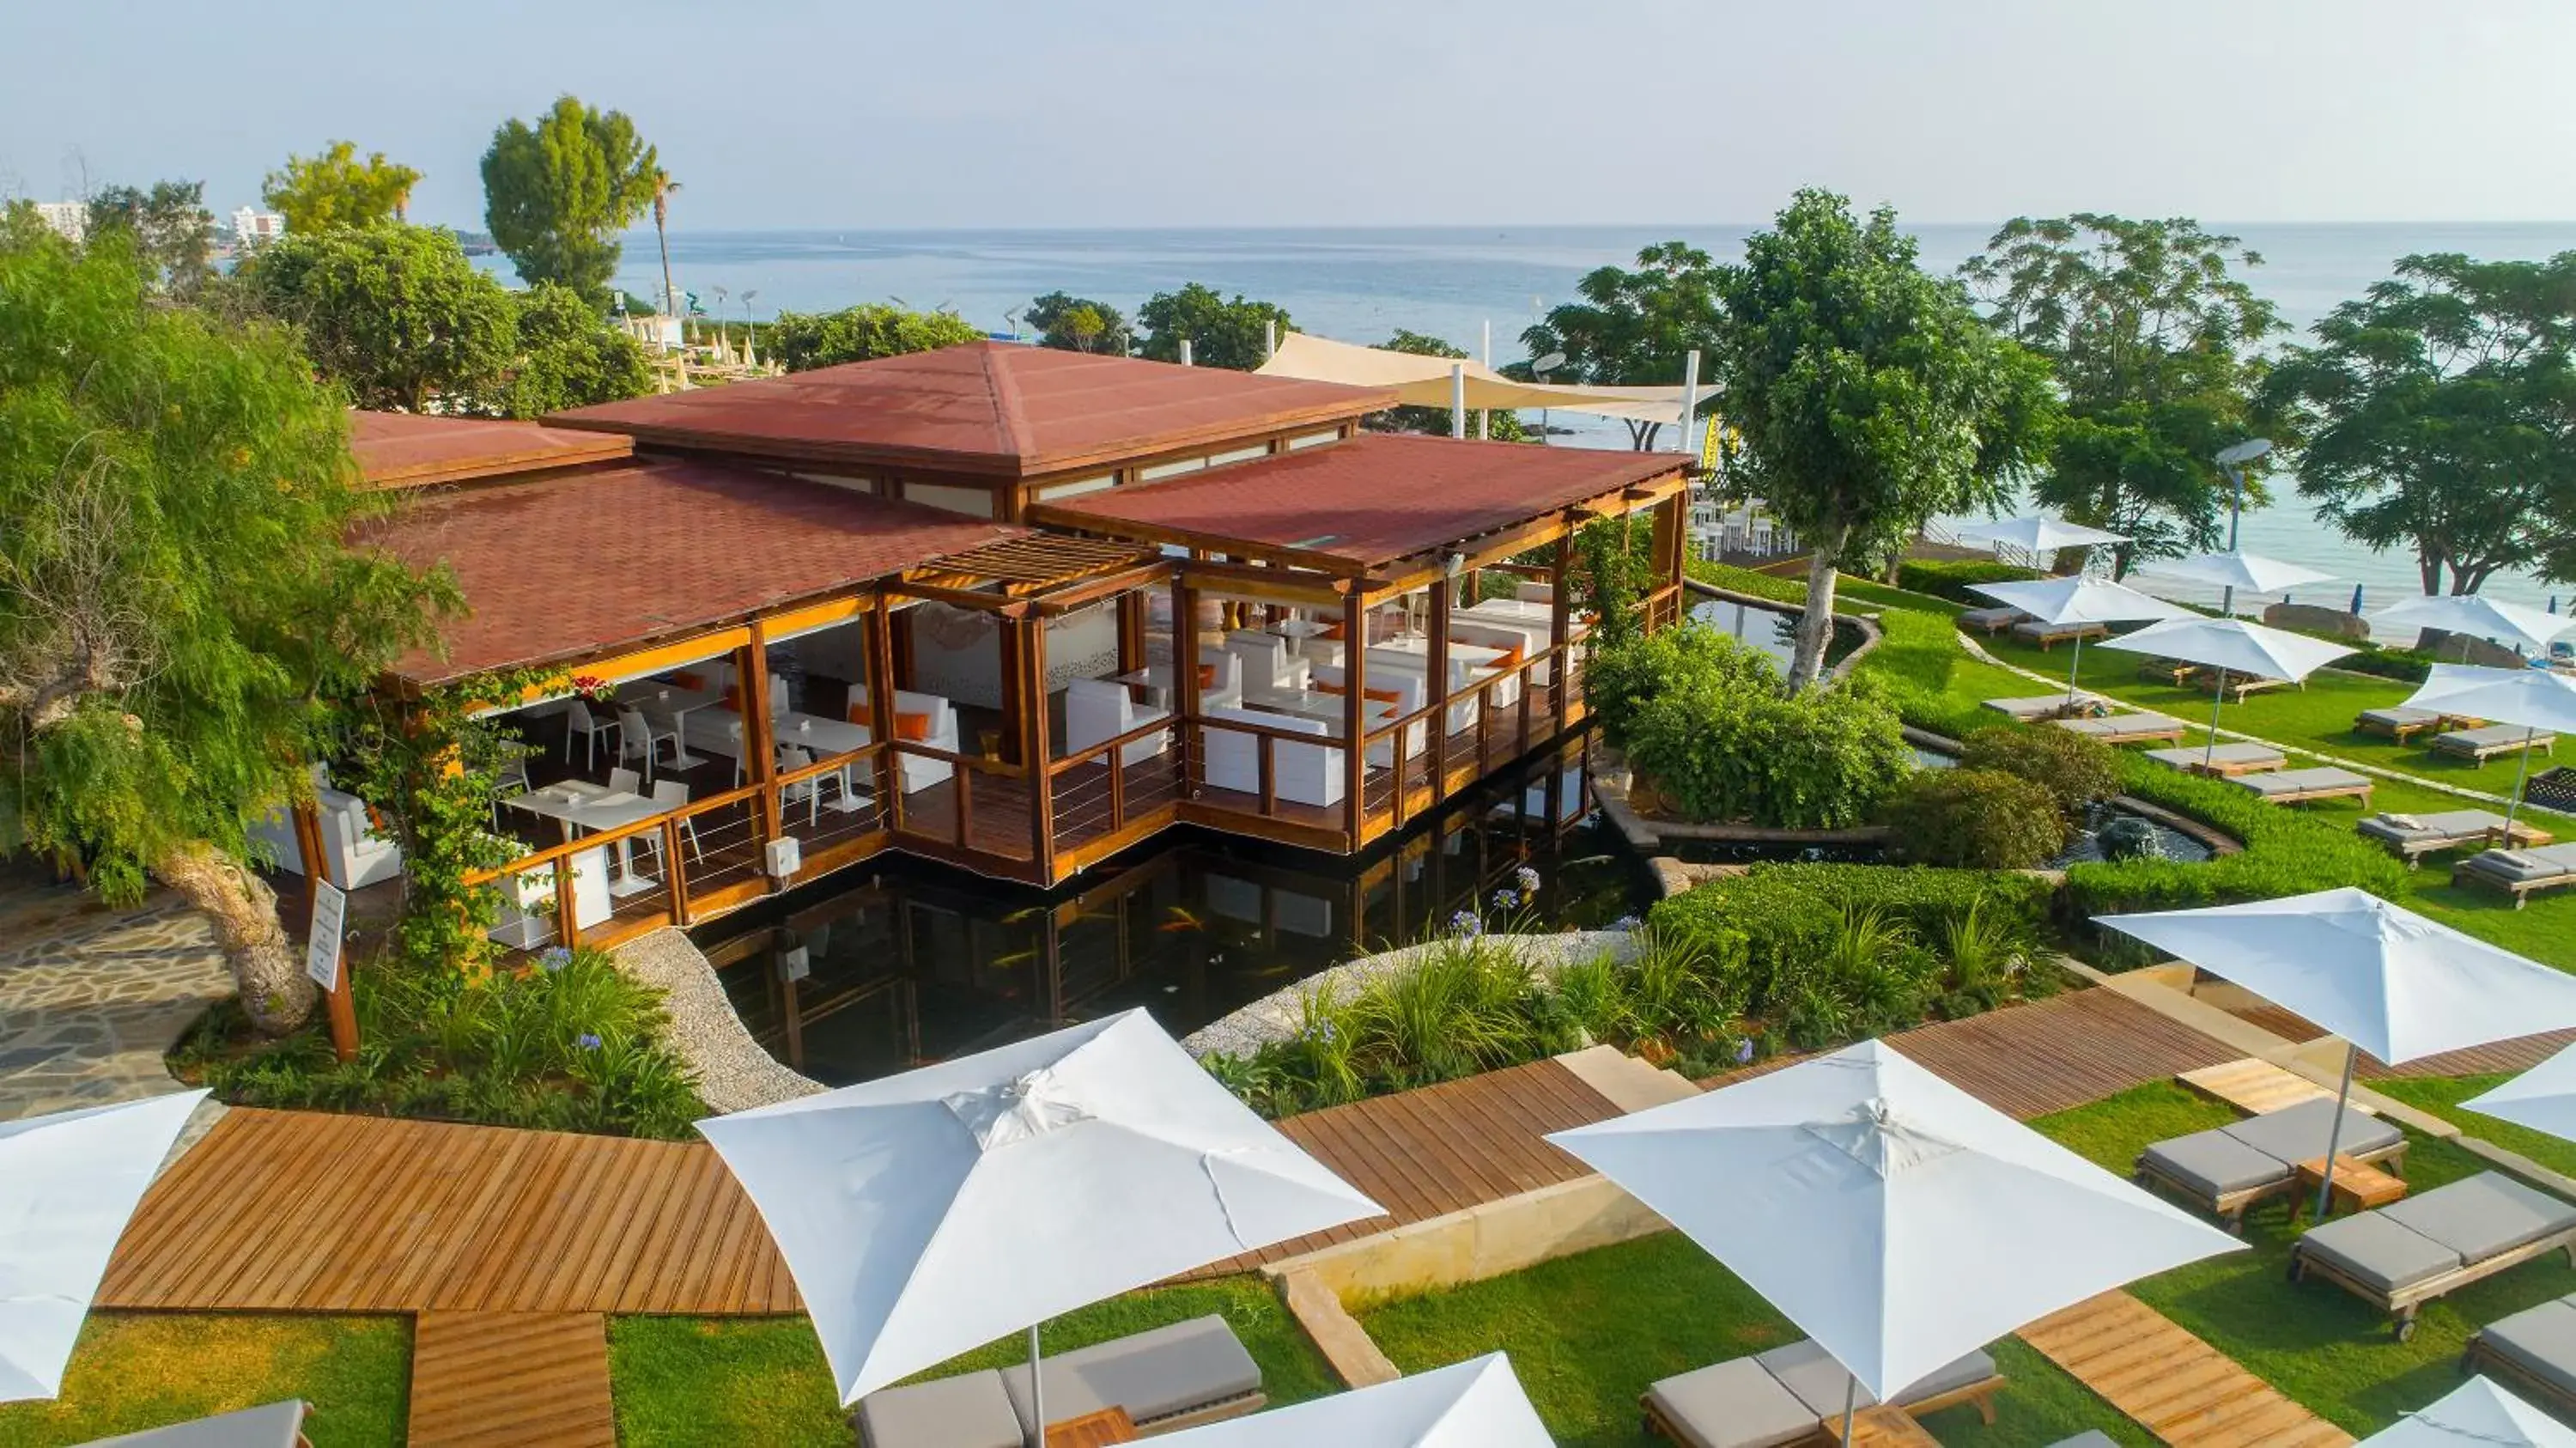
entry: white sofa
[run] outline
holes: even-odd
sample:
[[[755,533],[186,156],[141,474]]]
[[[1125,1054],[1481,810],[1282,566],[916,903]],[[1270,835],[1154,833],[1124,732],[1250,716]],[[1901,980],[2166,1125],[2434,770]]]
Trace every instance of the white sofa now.
[[[1289,655],[1288,640],[1279,635],[1249,630],[1238,630],[1225,636],[1223,651],[1243,659],[1242,680],[1245,688],[1254,693],[1302,688],[1308,676],[1306,659]]]
[[[355,889],[399,876],[403,863],[399,845],[374,833],[365,802],[354,795],[320,784],[316,791],[322,840],[333,880],[344,889]],[[282,805],[252,830],[253,835],[269,847],[281,871],[300,876],[305,872],[290,811]]]
[[[1126,685],[1099,679],[1072,680],[1065,689],[1066,757],[1072,757],[1131,731],[1170,717],[1170,711],[1137,704]],[[1172,738],[1167,728],[1125,744],[1119,751],[1122,764],[1135,764],[1168,751]]]
[[[932,716],[930,736],[918,743],[950,754],[963,754],[957,718],[952,702],[943,696],[899,689],[894,692],[894,713],[926,713]],[[896,750],[895,754],[903,774],[905,794],[915,793],[953,777],[954,765],[947,760],[928,758]],[[849,691],[850,713],[854,721],[867,729],[869,698],[866,688],[854,685]]]
[[[1344,754],[1339,746],[1275,740],[1269,745],[1273,752],[1273,787],[1279,799],[1323,807],[1338,805],[1346,796]],[[1221,727],[1201,730],[1206,785],[1257,796],[1260,791],[1260,737]],[[1331,737],[1331,727],[1319,720],[1245,709],[1219,707],[1205,712],[1210,721],[1252,724],[1315,737]]]
[[[1548,625],[1479,620],[1453,614],[1449,630],[1454,641],[1500,649],[1520,648],[1523,659],[1535,659],[1550,647]],[[1527,675],[1532,683],[1543,686],[1550,682],[1552,665],[1545,660],[1533,664]]]
[[[1373,650],[1363,682],[1363,691],[1392,692],[1398,695],[1393,705],[1396,717],[1409,716],[1429,706],[1428,673],[1418,667],[1409,669],[1380,664]],[[1418,757],[1428,750],[1427,721],[1417,720],[1406,732],[1405,745],[1408,758]],[[1338,665],[1317,664],[1314,668],[1315,681],[1340,688],[1346,684],[1348,674]],[[1374,766],[1389,766],[1392,761],[1392,741],[1373,746],[1367,761]],[[1452,706],[1453,734],[1460,731],[1454,720],[1462,711],[1471,711],[1476,707],[1472,700]],[[1472,727],[1474,713],[1467,712],[1468,727]]]

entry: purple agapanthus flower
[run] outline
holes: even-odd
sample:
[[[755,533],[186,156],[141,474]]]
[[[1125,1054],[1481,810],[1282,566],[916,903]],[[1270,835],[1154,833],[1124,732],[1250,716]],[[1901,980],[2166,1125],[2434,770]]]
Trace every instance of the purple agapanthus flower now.
[[[1608,928],[1615,931],[1632,932],[1639,928],[1641,924],[1639,917],[1633,914],[1625,914],[1612,922]]]
[[[1740,1039],[1735,1055],[1736,1063],[1740,1065],[1751,1064],[1755,1055],[1755,1044],[1751,1038]]]
[[[599,1035],[592,1033],[584,1033],[577,1037],[577,1044],[581,1049],[594,1051],[600,1049],[602,1045],[602,1039]]]
[[[573,958],[573,951],[560,945],[546,949],[539,955],[540,967],[549,973],[561,970],[570,964]]]
[[[1513,890],[1507,888],[1497,891],[1493,897],[1493,906],[1498,910],[1507,912],[1518,908],[1521,902],[1521,896]]]
[[[1540,889],[1542,882],[1541,877],[1535,869],[1525,865],[1516,870],[1515,875],[1521,892],[1525,895],[1533,895]]]
[[[1453,931],[1468,939],[1474,939],[1484,932],[1484,923],[1481,918],[1475,911],[1468,909],[1461,909],[1453,915],[1450,924]]]

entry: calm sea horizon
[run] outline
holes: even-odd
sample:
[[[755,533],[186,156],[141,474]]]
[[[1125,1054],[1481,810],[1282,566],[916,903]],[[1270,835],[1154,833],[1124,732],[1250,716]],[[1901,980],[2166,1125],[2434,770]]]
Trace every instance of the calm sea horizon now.
[[[1630,265],[1641,246],[1678,237],[1732,260],[1751,224],[1618,226],[1085,230],[1070,229],[701,231],[678,225],[669,236],[674,281],[711,315],[736,319],[881,301],[954,312],[990,332],[1007,334],[1032,297],[1059,289],[1133,311],[1148,296],[1192,281],[1282,305],[1300,331],[1363,344],[1381,343],[1399,326],[1481,352],[1488,323],[1497,364],[1525,358],[1518,334],[1547,308],[1573,297],[1577,279],[1599,265]],[[2419,223],[2210,225],[2240,238],[2265,258],[2249,279],[2301,333],[2339,302],[2359,296],[2407,253],[2455,251],[2483,259],[2541,259],[2576,247],[2576,223]],[[2413,558],[2355,546],[2318,519],[2281,476],[2272,505],[2245,515],[2242,546],[2337,573],[2306,600],[2344,604],[2359,583],[2370,609],[2419,591]],[[1983,247],[1990,225],[1916,226],[1926,269],[1946,273]],[[616,282],[638,296],[658,293],[661,273],[653,232],[630,232]],[[2502,600],[2567,607],[2576,590],[2519,575],[2498,577],[2483,591]],[[1559,444],[1625,446],[1623,429],[1556,418],[1580,429]],[[487,261],[507,277],[506,258]]]

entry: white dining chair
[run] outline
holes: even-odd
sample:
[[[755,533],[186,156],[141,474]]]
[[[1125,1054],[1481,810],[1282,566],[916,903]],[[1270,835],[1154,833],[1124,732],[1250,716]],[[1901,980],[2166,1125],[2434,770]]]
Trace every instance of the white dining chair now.
[[[799,801],[807,805],[809,827],[818,824],[825,789],[828,785],[835,791],[845,809],[851,807],[852,798],[845,769],[789,783],[781,789],[781,809]],[[800,747],[782,746],[780,750],[780,773],[789,773],[809,767],[815,762],[809,751]]]
[[[608,788],[614,792],[632,794],[640,793],[641,780],[637,771],[622,767],[613,767],[608,773]]]
[[[656,728],[640,709],[628,707],[619,709],[618,722],[621,733],[619,759],[642,757],[644,775],[649,778],[657,761],[660,745],[668,743],[674,764],[680,755],[677,728]]]
[[[667,812],[674,811],[690,802],[690,790],[684,782],[660,779],[651,786],[651,798]],[[636,837],[638,843],[653,853],[656,876],[667,881],[668,876],[662,865],[663,833],[658,829]],[[679,829],[686,839],[691,858],[703,862],[704,855],[693,816],[679,821]]]
[[[727,734],[730,745],[729,751],[734,761],[733,782],[734,788],[741,788],[746,778],[744,757],[746,752],[743,723],[737,717],[727,724]]]
[[[497,833],[500,827],[499,807],[504,800],[533,792],[524,756],[514,756],[502,764],[497,772],[491,800],[493,826]]]
[[[565,716],[567,725],[564,756],[567,763],[571,762],[573,742],[576,736],[583,738],[585,747],[584,770],[596,768],[596,749],[600,736],[618,734],[621,725],[615,720],[597,720],[584,700],[576,696],[569,700]]]

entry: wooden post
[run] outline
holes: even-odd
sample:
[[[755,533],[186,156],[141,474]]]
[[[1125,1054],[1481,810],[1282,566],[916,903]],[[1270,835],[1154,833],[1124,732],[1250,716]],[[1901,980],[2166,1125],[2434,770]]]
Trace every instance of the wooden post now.
[[[1571,609],[1569,585],[1573,539],[1570,532],[1557,541],[1551,567],[1551,647],[1556,655],[1552,670],[1556,687],[1552,691],[1555,732],[1561,734],[1568,728],[1572,655],[1570,644]]]
[[[868,616],[865,656],[870,717],[868,723],[871,739],[884,747],[880,752],[882,808],[890,831],[901,830],[904,792],[900,758],[895,748],[894,705],[895,678],[890,610],[881,595]]]
[[[1033,610],[1012,626],[1024,636],[1021,651],[1026,671],[1021,695],[1024,709],[1022,753],[1030,787],[1033,861],[1043,882],[1053,883],[1053,816],[1052,777],[1049,770],[1051,722],[1045,676],[1045,620]],[[1108,767],[1114,771],[1119,768],[1123,747],[1109,751]]]
[[[1022,698],[1027,686],[1025,634],[1019,622],[1003,619],[999,634],[999,711],[1003,723],[1000,745],[1002,763],[1012,763],[1026,756]]]
[[[1368,648],[1366,607],[1360,582],[1355,581],[1347,586],[1344,610],[1345,727],[1343,741],[1345,754],[1347,813],[1351,850],[1357,851],[1363,842],[1365,821],[1366,725],[1365,661]]]
[[[1175,709],[1181,755],[1179,763],[1181,796],[1189,796],[1193,762],[1200,757],[1203,747],[1200,723],[1201,702],[1196,664],[1199,645],[1195,625],[1195,593],[1180,570],[1175,570],[1172,580],[1173,618],[1172,661]]]
[[[308,944],[312,936],[313,912],[318,906],[318,884],[338,884],[331,876],[328,851],[322,837],[318,807],[310,802],[297,803],[291,815],[307,883]],[[351,982],[352,963],[343,957],[333,989],[325,993],[326,1016],[336,1058],[344,1063],[354,1060],[359,1044]]]
[[[1680,583],[1683,550],[1680,546],[1683,538],[1682,495],[1676,494],[1655,507],[1652,522],[1652,557],[1657,593]],[[1646,624],[1650,632],[1667,604],[1659,600],[1650,610]]]
[[[1449,649],[1454,580],[1444,579],[1432,587],[1428,657],[1428,675],[1437,707],[1429,726],[1430,745],[1427,754],[1432,800],[1436,803],[1445,796],[1446,750],[1449,689]],[[1396,783],[1399,796],[1403,792],[1404,782],[1400,772]]]
[[[762,622],[755,620],[749,626],[749,637],[740,654],[738,694],[742,712],[745,780],[758,788],[753,811],[753,848],[757,859],[765,850],[766,842],[779,836],[783,829],[775,784],[776,762],[765,638]],[[770,878],[772,892],[784,889],[784,883]]]
[[[1147,599],[1145,590],[1139,588],[1117,596],[1116,609],[1119,668],[1121,673],[1131,673],[1146,666],[1144,637],[1147,625],[1146,609]]]

